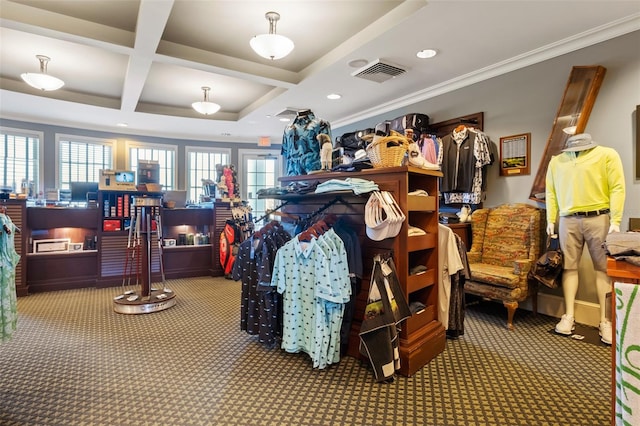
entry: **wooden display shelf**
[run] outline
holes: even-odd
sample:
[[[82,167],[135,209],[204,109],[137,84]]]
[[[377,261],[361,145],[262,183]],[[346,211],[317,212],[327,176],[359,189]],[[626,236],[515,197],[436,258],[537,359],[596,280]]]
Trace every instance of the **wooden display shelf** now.
[[[424,313],[414,315],[401,324],[400,345],[400,375],[411,376],[443,350],[445,345],[445,330],[437,316],[436,308],[438,287],[435,283],[438,275],[438,208],[436,194],[438,194],[438,177],[443,176],[440,171],[428,170],[407,166],[363,170],[359,172],[332,173],[319,173],[307,176],[289,176],[279,179],[285,185],[290,182],[311,181],[323,182],[330,179],[361,178],[375,182],[381,191],[389,191],[407,218],[397,237],[374,241],[367,237],[364,222],[364,209],[370,194],[333,193],[287,196],[274,196],[269,198],[287,199],[288,203],[283,209],[286,213],[296,214],[305,217],[332,199],[338,197],[345,202],[336,204],[329,211],[348,223],[359,235],[362,251],[365,275],[362,279],[362,289],[356,296],[353,319],[347,354],[364,360],[359,350],[360,341],[359,334],[367,301],[373,258],[377,255],[392,255],[401,287],[407,300],[423,303],[426,307]],[[425,273],[413,276],[409,275],[410,266],[423,265],[428,269]],[[408,236],[409,224],[423,230],[428,234],[419,236]],[[425,190],[430,196],[408,195],[415,190]]]
[[[414,340],[410,336],[415,333],[420,332],[423,328],[436,319],[437,314],[434,306],[428,306],[423,310],[419,312],[414,314],[402,325],[402,329],[403,335],[407,336],[409,340]]]
[[[203,245],[186,245],[167,247],[163,247],[164,270],[166,279],[171,279],[185,277],[212,275],[212,244],[205,244]]]
[[[430,269],[425,272],[420,274],[413,275],[409,275],[407,278],[405,288],[406,293],[409,294],[420,290],[432,285],[436,283],[436,269]]]
[[[407,210],[411,212],[412,211],[428,211],[432,212],[437,210],[437,201],[435,196],[429,196],[407,195]]]
[[[427,233],[426,235],[410,236],[407,239],[407,252],[412,252],[429,249],[436,247],[437,243],[437,234],[431,233]]]

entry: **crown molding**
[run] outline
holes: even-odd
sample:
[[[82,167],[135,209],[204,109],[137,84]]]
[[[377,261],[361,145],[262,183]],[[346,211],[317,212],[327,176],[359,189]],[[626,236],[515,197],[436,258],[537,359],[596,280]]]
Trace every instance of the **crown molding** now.
[[[429,87],[412,94],[392,100],[344,118],[332,121],[332,128],[338,128],[414,104],[426,100],[502,75],[584,48],[633,32],[640,30],[640,12],[558,41],[497,63],[492,65]]]

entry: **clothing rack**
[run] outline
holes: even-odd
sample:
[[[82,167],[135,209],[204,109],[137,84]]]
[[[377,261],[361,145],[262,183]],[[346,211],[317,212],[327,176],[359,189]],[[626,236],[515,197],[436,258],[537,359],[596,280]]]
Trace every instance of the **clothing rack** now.
[[[268,217],[273,213],[279,210],[291,202],[289,201],[285,201],[277,207],[273,209],[266,211],[264,215],[254,221],[256,224],[262,221]]]
[[[347,206],[351,205],[350,204],[343,200],[344,199],[340,196],[336,196],[334,199],[326,203],[322,206],[313,212],[308,215],[304,220],[309,220],[317,216],[321,213],[337,203],[341,203]]]

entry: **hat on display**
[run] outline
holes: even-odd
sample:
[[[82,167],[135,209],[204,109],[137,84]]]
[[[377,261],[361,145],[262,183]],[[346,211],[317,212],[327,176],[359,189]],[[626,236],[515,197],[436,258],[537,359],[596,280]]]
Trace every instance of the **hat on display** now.
[[[406,217],[401,210],[390,193],[383,191],[373,191],[370,196],[365,206],[365,215],[366,235],[372,240],[377,241],[381,241],[387,238],[392,238],[398,235]]]
[[[381,241],[387,238],[389,232],[389,228],[391,224],[391,219],[387,214],[386,218],[379,199],[374,193],[369,198],[365,206],[365,213],[366,235],[371,239],[375,241]]]
[[[592,139],[591,135],[587,133],[582,133],[569,137],[566,142],[564,149],[561,150],[564,152],[572,152],[581,151],[593,148],[597,146],[597,145]]]

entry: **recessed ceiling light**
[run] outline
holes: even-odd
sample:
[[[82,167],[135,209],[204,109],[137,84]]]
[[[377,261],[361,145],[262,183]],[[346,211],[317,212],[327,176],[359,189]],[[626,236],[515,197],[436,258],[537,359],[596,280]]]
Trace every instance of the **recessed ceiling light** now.
[[[424,59],[426,59],[431,58],[437,55],[437,51],[433,49],[425,49],[420,51],[415,55],[419,58]]]
[[[128,123],[122,122],[116,124],[118,125],[116,126],[121,127],[128,127]]]
[[[330,93],[332,94],[327,95],[327,98],[331,100],[336,100],[341,98],[342,96],[340,94],[334,93]]]
[[[364,59],[354,59],[356,60],[349,61],[348,64],[351,67],[356,68],[360,68],[368,64],[368,61]]]
[[[288,122],[291,120],[288,118],[280,118],[279,121],[284,122]]]

